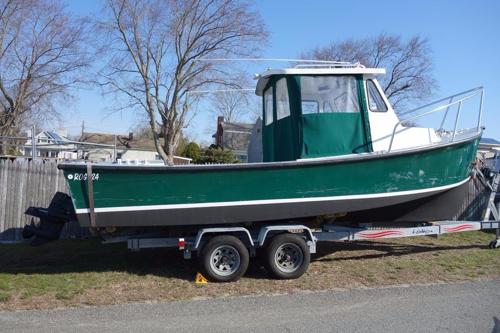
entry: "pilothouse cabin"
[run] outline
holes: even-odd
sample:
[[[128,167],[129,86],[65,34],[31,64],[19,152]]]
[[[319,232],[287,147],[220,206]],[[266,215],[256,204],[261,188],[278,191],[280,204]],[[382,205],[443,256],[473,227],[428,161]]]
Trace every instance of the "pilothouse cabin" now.
[[[385,73],[385,69],[373,68],[366,68],[359,64],[339,63],[326,66],[299,66],[287,69],[269,70],[260,75],[255,94],[263,97],[263,124],[262,128],[263,162],[284,161],[365,153],[388,150],[394,126],[398,124],[399,120],[377,81],[376,76]],[[397,138],[391,148],[398,149],[431,144],[440,141],[433,129],[410,127],[402,127],[396,134]]]

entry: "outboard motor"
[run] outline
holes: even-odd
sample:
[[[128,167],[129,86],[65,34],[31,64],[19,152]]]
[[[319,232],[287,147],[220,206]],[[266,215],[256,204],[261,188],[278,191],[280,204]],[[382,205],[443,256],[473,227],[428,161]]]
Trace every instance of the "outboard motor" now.
[[[34,207],[29,207],[24,214],[40,218],[40,222],[36,225],[32,218],[30,225],[28,223],[23,229],[22,237],[26,239],[34,237],[31,243],[34,246],[41,245],[47,242],[59,239],[60,235],[65,223],[76,219],[75,213],[71,199],[71,197],[66,194],[61,192],[57,192],[52,199],[48,208]]]

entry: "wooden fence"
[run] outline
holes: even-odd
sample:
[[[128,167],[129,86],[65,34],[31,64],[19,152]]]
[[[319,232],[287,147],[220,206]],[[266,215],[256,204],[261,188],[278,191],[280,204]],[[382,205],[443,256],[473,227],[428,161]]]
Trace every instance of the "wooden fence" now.
[[[476,176],[471,179],[468,184],[468,192],[463,201],[457,213],[453,219],[455,220],[459,220],[478,221],[483,219],[486,208],[488,204],[489,197],[491,192],[487,186]]]
[[[22,239],[22,229],[26,223],[29,223],[31,218],[24,213],[29,206],[43,207],[47,207],[55,193],[59,191],[68,193],[67,186],[62,171],[58,170],[55,161],[30,161],[23,159],[9,160],[11,159],[4,159],[0,161],[0,241],[14,241]],[[80,229],[77,223],[66,224],[62,234],[62,238],[74,237],[78,237],[84,234],[84,231]]]

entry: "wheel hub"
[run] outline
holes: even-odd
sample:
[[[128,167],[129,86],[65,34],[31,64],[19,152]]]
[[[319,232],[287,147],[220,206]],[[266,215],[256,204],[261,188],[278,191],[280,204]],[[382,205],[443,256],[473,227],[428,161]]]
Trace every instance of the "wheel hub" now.
[[[296,270],[301,266],[304,259],[303,254],[301,249],[298,245],[291,243],[287,243],[281,245],[276,252],[275,259],[275,263],[277,268],[282,271],[288,273],[294,272]]]
[[[210,265],[213,271],[217,274],[223,276],[231,275],[239,269],[241,260],[239,252],[232,246],[228,245],[223,245],[216,248],[212,253],[210,257]]]

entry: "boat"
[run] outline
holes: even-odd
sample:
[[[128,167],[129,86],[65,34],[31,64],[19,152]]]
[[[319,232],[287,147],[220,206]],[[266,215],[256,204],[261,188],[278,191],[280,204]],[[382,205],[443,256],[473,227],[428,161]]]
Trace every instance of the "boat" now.
[[[134,165],[111,163],[59,163],[68,184],[76,215],[82,227],[149,227],[250,225],[272,221],[316,221],[319,216],[364,221],[392,220],[402,222],[445,218],[453,212],[449,200],[458,200],[470,178],[483,128],[481,124],[483,89],[479,87],[426,105],[403,114],[395,112],[377,79],[386,70],[379,68],[367,68],[358,63],[334,62],[326,64],[311,64],[279,69],[268,69],[257,77],[256,94],[262,98],[262,128],[259,132],[262,137],[262,162],[210,165]],[[461,116],[465,111],[467,101],[480,97],[476,124],[469,128],[459,128]],[[437,113],[444,114],[437,129],[417,125],[418,120]],[[429,205],[442,209],[428,209]],[[442,202],[448,202],[444,210]]]

